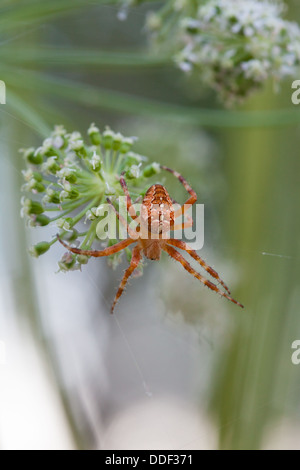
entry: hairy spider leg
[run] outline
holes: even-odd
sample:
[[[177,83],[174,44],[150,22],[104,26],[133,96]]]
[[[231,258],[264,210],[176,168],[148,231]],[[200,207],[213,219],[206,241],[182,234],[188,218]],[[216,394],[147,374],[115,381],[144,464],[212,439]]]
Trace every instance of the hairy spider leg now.
[[[172,229],[173,231],[182,229],[183,230],[187,228],[189,228],[193,226],[193,219],[190,215],[186,214],[184,217],[187,219],[177,224],[172,225]],[[181,207],[179,203],[173,198],[171,198],[173,204],[177,204],[176,205]],[[174,215],[174,217],[177,212],[173,205]],[[181,213],[180,215],[182,215]],[[179,210],[180,212],[180,209]]]
[[[180,240],[176,239],[168,239],[167,243],[185,251],[195,260],[214,278],[222,285],[229,295],[230,291],[226,284],[225,284],[219,276],[219,275],[213,268],[206,264],[206,262],[200,257],[198,255],[195,250],[194,250],[186,243]]]
[[[178,224],[173,225],[172,228],[173,231],[183,229],[189,228],[193,226],[193,220],[191,216],[187,215],[186,216],[187,220]]]
[[[124,218],[116,209],[109,198],[106,198],[107,201],[113,209],[118,219],[126,229],[131,239],[136,240],[138,237],[138,233],[129,227],[128,223]]]
[[[171,257],[177,261],[183,266],[185,270],[191,274],[210,289],[214,291],[240,307],[243,308],[245,307],[227,294],[223,292],[214,284],[210,281],[206,279],[193,269],[183,256],[171,246],[165,245],[161,248],[168,253]]]
[[[137,218],[137,215],[134,208],[129,191],[124,177],[124,172],[123,172],[120,177],[120,183],[127,200],[127,211],[133,220]]]
[[[164,170],[165,170],[173,174],[182,184],[186,190],[190,195],[190,196],[183,206],[177,211],[175,212],[174,217],[175,218],[185,213],[197,200],[197,195],[196,193],[191,187],[181,174],[163,165],[159,166]]]
[[[142,257],[140,248],[137,246],[135,246],[132,252],[132,256],[131,261],[129,266],[126,270],[118,290],[111,308],[111,313],[115,312],[114,311],[115,306],[122,294],[124,290],[129,278],[133,273],[134,271],[138,266],[140,262]]]
[[[109,256],[114,254],[124,249],[136,241],[129,238],[121,241],[109,247],[105,248],[102,250],[83,250],[78,248],[72,247],[66,243],[57,235],[57,238],[62,245],[66,248],[73,253],[83,255],[96,257],[100,257]]]

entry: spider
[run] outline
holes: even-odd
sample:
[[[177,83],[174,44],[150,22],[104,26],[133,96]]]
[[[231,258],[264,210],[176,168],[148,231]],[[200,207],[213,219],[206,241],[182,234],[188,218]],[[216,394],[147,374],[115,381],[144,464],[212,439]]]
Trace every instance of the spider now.
[[[181,215],[185,216],[185,211],[197,202],[197,196],[195,192],[183,177],[177,172],[161,164],[161,168],[173,174],[182,184],[190,196],[184,205],[175,210],[173,205],[175,201],[171,199],[165,187],[159,184],[152,185],[147,191],[143,199],[139,218],[133,205],[123,173],[120,177],[120,184],[125,195],[127,203],[127,211],[133,220],[141,220],[136,231],[129,227],[128,223],[116,210],[109,198],[107,200],[114,210],[118,219],[127,228],[128,238],[102,250],[83,250],[69,246],[57,236],[60,243],[72,253],[96,257],[110,256],[124,249],[130,245],[136,244],[133,249],[130,265],[126,270],[117,292],[111,308],[113,314],[116,304],[121,296],[130,277],[138,266],[143,256],[151,260],[159,260],[162,250],[182,265],[185,270],[191,274],[207,287],[226,299],[243,308],[243,305],[231,297],[229,289],[213,268],[206,264],[204,260],[186,243],[177,239],[165,237],[166,231],[189,227],[193,222],[191,217],[179,225],[175,224],[175,219]],[[215,284],[197,272],[175,248],[186,251],[203,269],[223,287],[224,292]]]

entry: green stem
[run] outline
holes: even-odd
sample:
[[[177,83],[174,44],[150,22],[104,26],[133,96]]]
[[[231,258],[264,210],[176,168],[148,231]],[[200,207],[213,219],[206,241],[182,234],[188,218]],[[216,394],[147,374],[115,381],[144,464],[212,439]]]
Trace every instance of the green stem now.
[[[29,0],[25,1],[23,0],[22,4],[18,4],[18,8],[13,6],[9,9],[5,7],[1,13],[0,28],[2,34],[9,31],[19,29],[25,26],[27,28],[35,23],[42,24],[43,21],[48,20],[57,16],[62,16],[82,7],[86,8],[87,4],[86,0],[57,0],[37,2],[36,0]],[[116,3],[116,0],[95,0],[94,3],[99,4]]]
[[[73,219],[72,227],[74,227],[75,224],[80,221],[82,217],[86,214],[86,212],[98,203],[99,203],[100,197],[98,196],[92,200],[89,204],[76,215]]]
[[[114,170],[116,158],[119,152],[115,151],[114,150],[112,155],[111,162],[111,172],[114,172]]]
[[[61,206],[63,210],[67,210],[71,209],[71,210],[75,209],[79,206],[87,202],[90,198],[86,198],[88,197],[79,200],[76,200],[76,202],[69,203],[65,203],[61,205]],[[48,212],[49,211],[60,211],[61,209],[57,207],[50,207],[52,208],[48,208],[44,209]]]
[[[115,173],[118,175],[120,171],[120,167],[122,163],[123,157],[124,159],[124,154],[119,153],[117,161],[115,167]]]
[[[170,121],[188,124],[195,124],[215,128],[257,128],[279,126],[289,126],[299,124],[300,120],[300,113],[296,107],[277,110],[273,109],[265,111],[237,111],[193,108],[191,107],[159,102],[123,93],[100,89],[89,85],[48,75],[29,72],[22,70],[22,74],[13,68],[4,65],[3,70],[10,71],[10,81],[13,85],[32,90],[37,89],[41,92],[48,92],[50,86],[53,93],[65,99],[74,100],[88,106],[123,112],[127,114],[137,114],[145,116],[153,116]]]
[[[156,56],[148,55],[146,51],[136,52],[122,52],[90,50],[82,50],[78,49],[57,47],[58,48],[34,47],[30,47],[22,48],[22,51],[18,48],[10,46],[10,47],[0,49],[1,62],[6,62],[12,64],[22,64],[36,67],[37,64],[66,68],[72,67],[84,67],[85,71],[87,68],[110,67],[124,67],[132,69],[134,67],[142,68],[149,67],[156,67],[173,64],[172,60],[170,56]]]
[[[7,92],[7,100],[9,107],[17,114],[18,118],[12,117],[24,123],[38,133],[45,137],[50,135],[51,130],[47,123],[43,119],[30,105],[9,89]],[[9,114],[2,106],[1,111],[6,114]]]
[[[80,247],[82,249],[90,249],[91,246],[95,238],[96,234],[95,228],[99,220],[97,219],[92,222],[90,227],[83,242]]]

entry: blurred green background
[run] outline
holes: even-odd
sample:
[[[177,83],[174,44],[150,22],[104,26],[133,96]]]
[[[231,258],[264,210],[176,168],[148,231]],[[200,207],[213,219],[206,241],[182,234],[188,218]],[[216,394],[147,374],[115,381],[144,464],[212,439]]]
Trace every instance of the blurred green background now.
[[[211,91],[189,84],[167,57],[152,54],[148,47],[144,24],[146,11],[160,7],[160,2],[150,2],[131,9],[126,22],[117,20],[119,6],[101,1],[45,2],[2,0],[0,7],[0,79],[6,82],[8,104],[0,106],[1,268],[0,341],[6,345],[6,365],[0,365],[0,447],[5,448],[193,449],[220,448],[227,449],[300,448],[300,368],[291,363],[292,341],[300,339],[299,238],[299,111],[291,102],[291,83],[282,84],[279,94],[274,94],[271,84],[237,110],[223,110]],[[232,288],[233,296],[245,305],[244,311],[218,298],[165,257],[158,263],[148,263],[142,278],[133,279],[114,317],[109,316],[109,307],[125,265],[111,272],[103,261],[96,260],[81,273],[55,274],[60,248],[56,247],[39,260],[30,260],[26,250],[33,240],[42,240],[46,229],[53,236],[54,228],[28,231],[19,217],[21,174],[24,164],[18,151],[20,147],[37,146],[55,124],[63,124],[70,130],[85,132],[92,121],[102,129],[106,124],[126,135],[138,135],[137,151],[155,161],[175,168],[189,180],[205,207],[205,246],[200,253],[222,276]],[[165,183],[174,198],[183,203],[185,195],[177,181],[166,175]],[[290,2],[289,17],[300,22],[300,9],[296,2]]]

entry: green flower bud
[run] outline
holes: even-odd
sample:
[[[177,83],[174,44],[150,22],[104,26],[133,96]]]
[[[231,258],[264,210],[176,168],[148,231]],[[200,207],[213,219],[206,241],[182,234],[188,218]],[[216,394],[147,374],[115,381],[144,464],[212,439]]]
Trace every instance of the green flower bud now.
[[[84,144],[83,140],[79,139],[74,139],[76,140],[71,140],[69,143],[70,148],[75,151],[80,150],[82,150],[84,148]]]
[[[69,175],[65,177],[67,181],[71,183],[72,184],[76,183],[77,179],[77,177],[75,173],[70,173]]]
[[[140,170],[141,163],[138,165],[134,165],[134,164],[128,169],[126,173],[126,177],[129,179],[135,179],[139,178],[141,173]]]
[[[82,136],[80,132],[76,131],[72,132],[71,134],[67,134],[67,138],[69,139],[69,142],[73,142],[73,141],[82,139]]]
[[[145,158],[140,155],[133,152],[129,152],[125,157],[124,161],[124,165],[125,167],[129,167],[134,164],[136,165],[142,162]]]
[[[50,222],[51,221],[50,218],[43,214],[42,214],[35,216],[35,224],[38,226],[47,226]]]
[[[113,150],[118,151],[120,149],[123,139],[123,137],[121,133],[115,133],[113,137],[113,142],[112,146]]]
[[[36,151],[34,156],[30,157],[30,159],[28,159],[30,162],[36,165],[42,164],[44,161],[44,155],[37,151]]]
[[[143,176],[146,178],[148,178],[155,175],[156,174],[160,173],[161,169],[159,163],[154,162],[146,167],[145,168],[143,171]]]
[[[45,150],[43,154],[45,155],[43,156],[49,157],[56,156],[58,157],[59,155],[56,149],[55,148],[51,146],[52,147],[50,147],[46,150]]]
[[[75,255],[68,251],[63,255],[61,259],[58,263],[59,267],[61,271],[68,271],[75,267],[76,259],[76,255]]]
[[[60,193],[57,191],[52,190],[54,189],[48,188],[46,190],[46,194],[43,199],[43,203],[45,204],[49,203],[58,204],[61,202],[60,199]]]
[[[132,137],[130,138],[123,138],[122,145],[121,143],[120,151],[121,153],[125,153],[129,152],[133,145],[136,138]]]
[[[41,193],[45,191],[45,186],[41,183],[37,181],[36,182],[33,189],[36,190],[36,191]]]
[[[47,242],[41,242],[33,246],[29,249],[29,253],[34,257],[38,257],[48,251],[51,245]]]
[[[73,188],[69,191],[68,192],[68,198],[74,200],[72,199],[77,199],[79,195],[80,194],[78,190],[74,188]]]
[[[83,264],[87,264],[89,260],[89,257],[84,255],[78,255],[77,258],[78,263]]]
[[[88,134],[93,145],[97,145],[96,146],[100,145],[101,141],[101,135],[99,130],[98,127],[97,128],[93,122],[88,130]]]
[[[27,162],[35,165],[39,165],[39,164],[43,163],[43,155],[36,153],[34,148],[30,148],[24,151],[24,157]]]
[[[39,172],[35,171],[32,173],[32,177],[38,182],[42,182],[43,178],[43,177]]]
[[[102,161],[100,156],[94,151],[94,152],[90,160],[88,161],[89,167],[92,171],[98,172],[101,169],[102,165]]]
[[[115,135],[113,131],[112,132],[108,126],[105,131],[103,133],[103,144],[105,149],[111,149],[113,145],[114,135]]]
[[[59,171],[56,174],[56,175],[59,179],[63,181],[67,181],[69,183],[75,183],[77,180],[76,171],[72,169],[68,168],[64,167],[66,168],[63,168]]]
[[[35,193],[38,192],[44,192],[45,190],[45,186],[40,182],[35,180],[33,176],[31,179],[31,180],[26,183],[23,188],[28,191],[31,191]]]
[[[44,207],[38,201],[34,201],[27,198],[25,199],[23,199],[22,203],[23,207],[22,210],[24,214],[29,215],[38,215],[43,213],[44,211]]]
[[[91,209],[87,211],[85,215],[86,215],[86,220],[90,220],[91,221],[95,220],[98,216],[98,207],[92,207]]]
[[[73,219],[70,217],[66,217],[68,218],[61,218],[56,221],[56,224],[58,228],[62,229],[67,231],[70,230],[73,224]]]
[[[42,171],[46,173],[56,174],[60,169],[60,167],[57,162],[57,156],[53,155],[47,158],[46,162],[43,163],[42,167]]]
[[[70,149],[74,151],[79,158],[84,158],[87,156],[87,152],[85,147],[84,145],[84,141],[80,139],[74,139],[76,140],[71,140],[69,141],[69,145]]]

